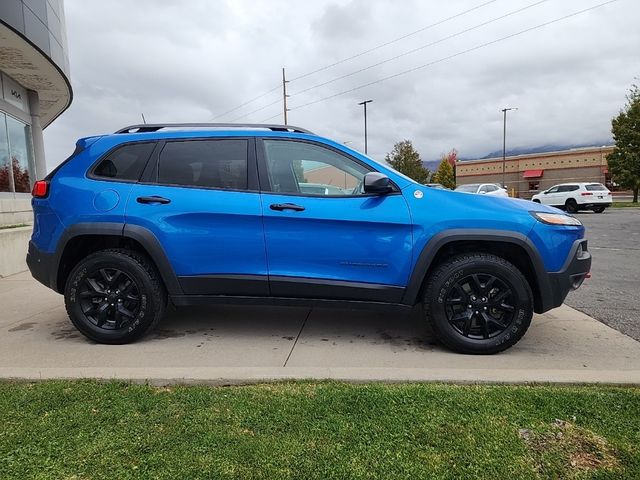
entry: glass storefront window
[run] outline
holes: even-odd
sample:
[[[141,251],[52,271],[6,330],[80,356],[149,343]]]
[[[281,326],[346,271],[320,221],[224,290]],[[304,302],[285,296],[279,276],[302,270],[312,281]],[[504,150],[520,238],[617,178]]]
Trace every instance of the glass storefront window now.
[[[8,140],[5,115],[0,112],[0,192],[11,192],[15,190],[13,184],[13,176],[10,171],[10,161]]]
[[[7,115],[0,113],[0,192],[16,192],[29,193],[31,189],[31,174],[34,170],[33,164],[31,142],[31,135],[29,126]]]

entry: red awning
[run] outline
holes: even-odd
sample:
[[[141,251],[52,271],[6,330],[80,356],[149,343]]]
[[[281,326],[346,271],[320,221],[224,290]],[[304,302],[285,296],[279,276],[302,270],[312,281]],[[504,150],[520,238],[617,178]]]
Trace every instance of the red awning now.
[[[543,176],[543,174],[544,170],[540,169],[536,170],[528,170],[524,171],[523,176],[523,178],[527,179],[530,178],[539,178]]]

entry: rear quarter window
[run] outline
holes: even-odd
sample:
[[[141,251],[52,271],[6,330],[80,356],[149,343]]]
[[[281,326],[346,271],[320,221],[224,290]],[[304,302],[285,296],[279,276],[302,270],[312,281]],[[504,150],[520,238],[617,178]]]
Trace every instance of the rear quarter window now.
[[[97,165],[93,170],[92,175],[94,177],[128,181],[138,181],[145,166],[155,146],[155,142],[127,144],[113,150],[106,155]]]
[[[158,183],[162,184],[208,188],[216,188],[238,190],[246,190],[248,185],[248,142],[244,139],[218,139],[214,140],[195,140],[167,142],[159,156]]]
[[[590,185],[586,185],[586,190],[589,191],[606,191],[607,189],[604,185],[600,184],[588,184]]]

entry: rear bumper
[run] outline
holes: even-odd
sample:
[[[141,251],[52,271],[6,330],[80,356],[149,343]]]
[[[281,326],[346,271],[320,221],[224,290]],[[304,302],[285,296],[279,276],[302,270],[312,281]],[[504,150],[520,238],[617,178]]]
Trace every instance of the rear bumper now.
[[[595,202],[591,202],[587,203],[579,204],[579,208],[584,209],[590,209],[596,207],[604,207],[606,208],[611,207],[612,203],[608,201],[604,201],[600,202],[596,201]]]
[[[55,255],[44,252],[37,248],[30,240],[26,260],[27,265],[33,277],[44,285],[57,291],[56,286],[56,278],[54,265],[55,263]]]
[[[580,239],[573,244],[566,262],[561,271],[549,273],[549,285],[550,297],[545,301],[544,310],[559,307],[564,301],[569,292],[580,287],[587,275],[590,271],[592,259],[591,255],[587,249],[587,239]]]

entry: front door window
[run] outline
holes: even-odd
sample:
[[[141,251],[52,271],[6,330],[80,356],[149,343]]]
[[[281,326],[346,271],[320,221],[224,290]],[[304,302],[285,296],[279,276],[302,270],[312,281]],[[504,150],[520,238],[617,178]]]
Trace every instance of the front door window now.
[[[272,191],[276,193],[295,194],[321,196],[347,196],[363,194],[362,183],[365,174],[369,172],[368,168],[348,157],[330,149],[309,143],[292,141],[272,140],[264,140],[267,168]]]

